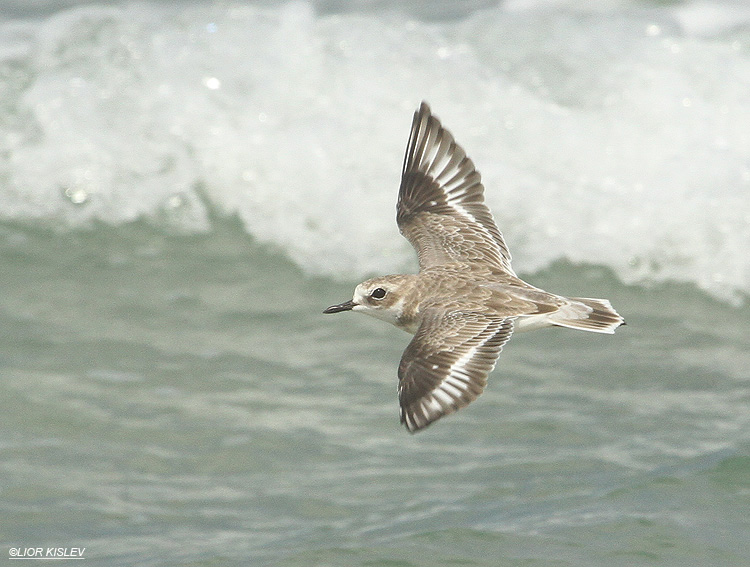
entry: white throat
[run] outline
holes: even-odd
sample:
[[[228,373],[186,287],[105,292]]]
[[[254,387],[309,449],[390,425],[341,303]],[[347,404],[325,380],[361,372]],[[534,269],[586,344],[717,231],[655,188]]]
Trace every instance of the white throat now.
[[[355,294],[354,302],[358,304],[352,309],[355,311],[360,312],[402,328],[399,323],[399,319],[403,312],[404,302],[405,298],[401,298],[395,303],[387,308],[383,307],[371,306],[364,303],[362,298],[358,298]]]

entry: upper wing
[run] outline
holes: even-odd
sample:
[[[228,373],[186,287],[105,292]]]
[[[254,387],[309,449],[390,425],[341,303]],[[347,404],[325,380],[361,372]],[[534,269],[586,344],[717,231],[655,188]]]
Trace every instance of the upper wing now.
[[[430,112],[428,105],[423,102],[415,114],[404,160],[397,210],[397,222],[400,230],[418,252],[420,269],[452,262],[484,262],[515,275],[511,267],[511,256],[484,200],[481,178],[472,161],[455,142],[453,137]]]
[[[434,308],[425,312],[422,323],[403,355],[398,369],[400,410],[401,422],[412,432],[422,429],[434,421],[467,405],[481,394],[503,345],[509,340],[513,330],[513,318],[492,318],[478,313],[448,312]]]

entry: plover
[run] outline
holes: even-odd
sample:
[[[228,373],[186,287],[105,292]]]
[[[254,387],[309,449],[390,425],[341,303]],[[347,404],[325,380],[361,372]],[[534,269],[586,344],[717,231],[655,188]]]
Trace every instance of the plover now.
[[[511,256],[484,200],[481,178],[472,161],[423,102],[415,113],[403,165],[396,219],[400,231],[417,250],[419,274],[376,277],[357,285],[351,300],[326,308],[323,313],[357,311],[382,319],[414,335],[402,356],[398,369],[398,389],[401,422],[412,433],[469,404],[480,395],[503,347],[513,333],[554,326],[611,334],[625,322],[606,299],[568,298],[546,292],[521,280],[511,266]]]

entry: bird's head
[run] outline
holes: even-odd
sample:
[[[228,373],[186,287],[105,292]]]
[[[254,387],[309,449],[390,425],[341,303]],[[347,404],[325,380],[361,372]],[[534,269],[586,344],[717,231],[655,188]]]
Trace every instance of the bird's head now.
[[[358,285],[355,289],[352,300],[328,307],[322,312],[327,314],[345,311],[358,311],[399,326],[398,322],[403,313],[406,300],[414,288],[414,281],[416,276],[402,275],[389,275],[370,279]]]

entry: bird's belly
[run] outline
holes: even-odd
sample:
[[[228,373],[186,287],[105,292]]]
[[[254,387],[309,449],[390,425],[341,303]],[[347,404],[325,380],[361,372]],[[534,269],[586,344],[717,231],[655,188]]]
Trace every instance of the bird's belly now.
[[[514,333],[519,333],[526,332],[548,327],[553,326],[553,323],[550,321],[549,314],[545,313],[544,314],[528,315],[518,316],[514,322]]]

